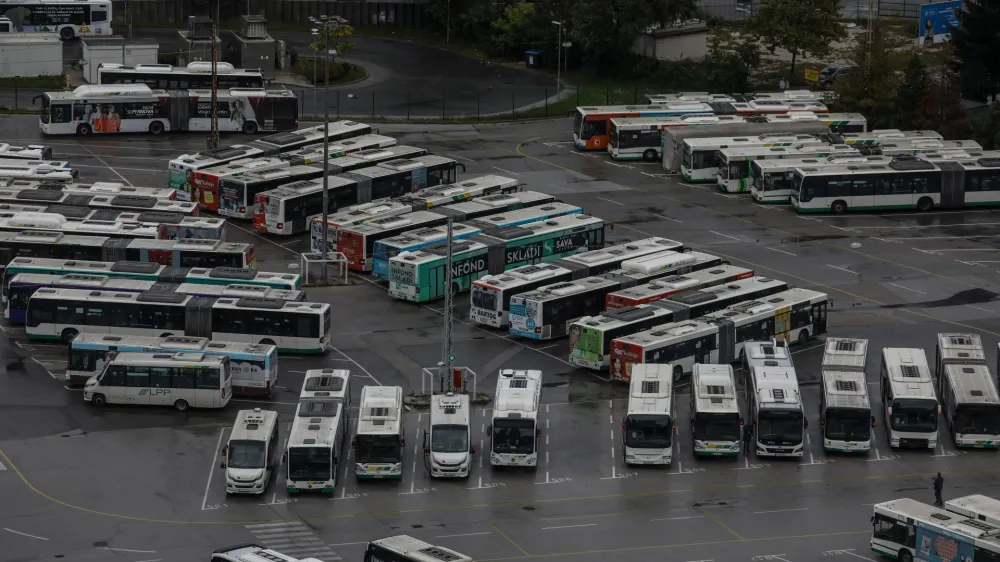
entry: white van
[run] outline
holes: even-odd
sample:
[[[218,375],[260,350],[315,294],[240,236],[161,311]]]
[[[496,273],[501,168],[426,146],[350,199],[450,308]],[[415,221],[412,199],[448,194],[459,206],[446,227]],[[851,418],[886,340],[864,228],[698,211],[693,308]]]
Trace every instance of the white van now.
[[[471,445],[470,435],[471,403],[468,395],[449,392],[445,394],[432,394],[429,421],[429,427],[425,436],[424,452],[428,455],[431,476],[437,478],[465,478],[469,476],[471,464],[471,455],[476,451]]]
[[[243,410],[239,411],[228,442],[222,452],[224,458],[220,466],[226,470],[226,494],[263,494],[269,483],[279,455],[278,430],[278,412],[256,408],[252,410]]]

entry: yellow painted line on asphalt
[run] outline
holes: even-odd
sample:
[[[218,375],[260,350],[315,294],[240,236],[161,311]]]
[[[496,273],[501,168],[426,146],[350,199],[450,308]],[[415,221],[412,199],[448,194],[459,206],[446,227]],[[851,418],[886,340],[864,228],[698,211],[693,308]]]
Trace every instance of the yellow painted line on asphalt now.
[[[529,558],[533,556],[529,553],[516,542],[509,537],[509,536],[499,529],[495,523],[490,523],[491,528],[499,534],[503,538],[509,543],[522,553],[524,556],[518,558]]]
[[[741,541],[746,540],[745,538],[720,520],[709,513],[699,506],[694,509],[727,531]]]

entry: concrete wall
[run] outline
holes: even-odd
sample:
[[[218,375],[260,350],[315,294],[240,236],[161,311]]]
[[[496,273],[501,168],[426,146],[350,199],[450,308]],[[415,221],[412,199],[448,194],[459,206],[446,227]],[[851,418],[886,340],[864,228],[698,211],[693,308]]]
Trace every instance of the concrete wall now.
[[[129,44],[90,46],[84,40],[83,49],[83,70],[85,79],[92,84],[98,84],[98,68],[101,63],[116,63],[128,65],[143,64],[156,64],[158,60],[158,45],[133,45]]]
[[[704,25],[695,25],[667,29],[655,30],[639,37],[633,49],[633,53],[660,60],[676,60],[687,59],[700,60],[705,58],[708,53],[708,32]]]
[[[44,37],[33,34],[11,34],[0,37],[0,77],[14,77],[57,76],[63,73],[62,43],[56,36]]]

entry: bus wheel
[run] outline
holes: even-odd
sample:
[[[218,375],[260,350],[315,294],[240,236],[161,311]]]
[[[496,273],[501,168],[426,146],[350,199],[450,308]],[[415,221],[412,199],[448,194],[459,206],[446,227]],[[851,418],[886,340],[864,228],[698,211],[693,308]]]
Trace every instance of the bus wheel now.
[[[674,367],[673,374],[673,379],[674,383],[679,382],[683,375],[683,371],[681,367],[681,366],[678,365]]]
[[[70,344],[78,333],[78,331],[70,328],[63,331],[61,335],[61,341],[66,344]]]
[[[912,562],[913,558],[909,551],[905,549],[901,549],[898,555],[899,562]]]
[[[179,411],[183,411],[187,410],[189,406],[188,402],[182,399],[179,400],[178,400],[174,403],[174,407]]]
[[[834,202],[831,206],[831,211],[835,214],[842,214],[847,211],[847,206],[845,202],[840,200]]]
[[[923,197],[918,201],[917,208],[919,212],[925,212],[929,211],[933,209],[933,200],[928,197]]]
[[[171,333],[164,333],[160,335],[160,338],[164,338],[171,337],[174,335]]]
[[[264,339],[260,341],[261,346],[262,345],[276,345],[276,344],[273,340],[269,339]]]
[[[102,407],[106,405],[106,398],[101,394],[96,394],[92,397],[91,404],[96,407]]]
[[[89,136],[92,131],[90,125],[86,124],[80,124],[77,129],[77,135],[82,136]]]
[[[70,40],[74,38],[74,32],[73,28],[69,27],[65,27],[60,30],[60,38],[65,41]]]
[[[164,131],[164,125],[159,121],[153,121],[149,126],[149,133],[153,135],[161,135]]]
[[[809,334],[807,329],[804,329],[799,333],[798,340],[799,345],[805,345],[807,342],[809,338]]]
[[[647,149],[643,154],[643,160],[649,162],[655,162],[657,155],[656,151],[652,149]]]
[[[243,132],[246,134],[255,134],[258,130],[258,126],[256,122],[252,121],[246,121],[243,126]]]

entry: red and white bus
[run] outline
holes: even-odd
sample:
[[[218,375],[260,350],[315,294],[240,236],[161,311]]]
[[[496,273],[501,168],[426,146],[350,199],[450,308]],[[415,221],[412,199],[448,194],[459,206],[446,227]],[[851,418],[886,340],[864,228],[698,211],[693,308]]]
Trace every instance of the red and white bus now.
[[[667,298],[681,291],[698,289],[753,277],[755,271],[727,264],[723,264],[713,268],[660,278],[652,282],[610,293],[606,297],[606,309],[612,309],[636,306]]]
[[[574,145],[581,150],[606,150],[611,137],[610,124],[612,118],[667,117],[699,114],[710,115],[714,113],[711,106],[705,103],[697,102],[671,102],[661,104],[643,105],[577,107],[576,111],[573,132]]]

